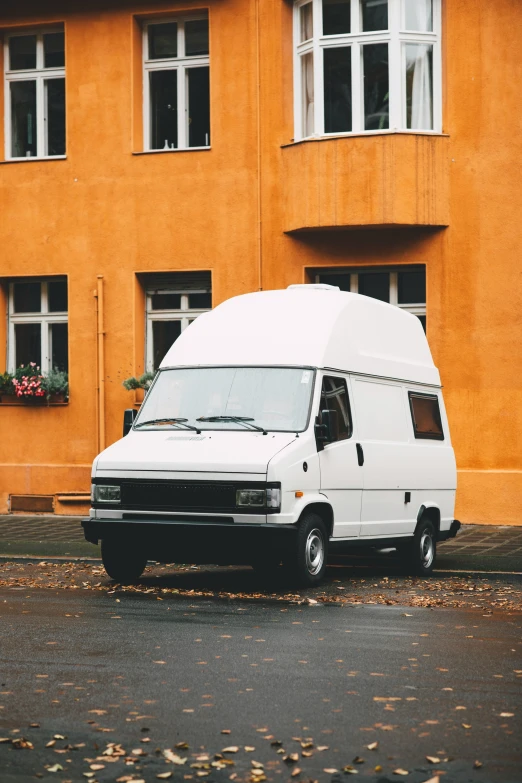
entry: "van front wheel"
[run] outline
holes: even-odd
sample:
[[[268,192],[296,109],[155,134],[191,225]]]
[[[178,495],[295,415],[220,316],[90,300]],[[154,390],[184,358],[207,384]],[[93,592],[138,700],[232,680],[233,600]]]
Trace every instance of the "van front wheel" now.
[[[433,523],[428,519],[423,519],[419,523],[412,539],[399,550],[403,560],[409,571],[419,576],[430,576],[434,567],[436,555],[436,533]]]
[[[137,543],[133,542],[122,542],[115,538],[107,538],[101,540],[101,552],[103,565],[108,575],[115,581],[121,584],[131,584],[138,581],[146,566],[147,562],[147,558]]]
[[[311,587],[320,583],[324,575],[326,569],[328,542],[328,537],[325,524],[319,515],[309,512],[304,515],[299,525],[296,545],[288,560],[294,580],[301,585]]]

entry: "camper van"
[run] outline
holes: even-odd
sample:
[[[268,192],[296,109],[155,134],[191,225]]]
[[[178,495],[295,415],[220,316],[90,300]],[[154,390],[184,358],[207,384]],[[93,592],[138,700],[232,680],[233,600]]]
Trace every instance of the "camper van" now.
[[[300,285],[234,297],[193,321],[168,351],[138,413],[125,411],[124,437],[95,457],[92,473],[92,510],[83,524],[87,541],[100,544],[106,573],[121,584],[138,580],[149,560],[170,563],[248,564],[267,574],[285,569],[296,583],[311,586],[321,582],[329,555],[363,546],[376,549],[395,548],[410,572],[427,577],[433,570],[438,542],[456,535],[461,523],[454,519],[456,468],[439,377],[421,323],[416,317],[392,305],[326,285]]]

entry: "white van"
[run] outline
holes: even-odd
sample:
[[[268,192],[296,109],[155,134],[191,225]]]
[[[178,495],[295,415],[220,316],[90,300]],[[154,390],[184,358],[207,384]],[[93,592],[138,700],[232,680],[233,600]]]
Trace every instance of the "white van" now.
[[[139,579],[149,559],[163,562],[249,564],[265,572],[283,565],[301,585],[316,585],[324,574],[328,554],[363,545],[378,548],[396,547],[413,572],[427,576],[433,569],[437,542],[455,536],[461,524],[454,517],[456,468],[440,383],[420,320],[396,307],[328,285],[300,285],[281,290],[253,293],[232,298],[198,319],[180,336],[168,352],[138,414],[125,411],[124,437],[95,458],[92,475],[92,510],[83,524],[87,541],[100,543],[104,565],[109,576],[122,583]]]

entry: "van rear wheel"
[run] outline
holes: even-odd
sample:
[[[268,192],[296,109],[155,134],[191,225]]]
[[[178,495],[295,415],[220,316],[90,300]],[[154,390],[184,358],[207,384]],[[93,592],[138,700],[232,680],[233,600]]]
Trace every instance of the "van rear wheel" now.
[[[419,576],[428,576],[432,574],[436,557],[436,532],[433,523],[428,519],[424,518],[419,523],[412,539],[406,543],[399,549],[399,553],[403,561],[409,572]]]
[[[321,517],[313,512],[308,512],[302,517],[297,534],[297,541],[287,560],[287,564],[290,568],[293,580],[303,587],[311,587],[319,584],[323,578],[326,570],[328,543],[328,537],[326,527]]]
[[[106,538],[101,540],[101,552],[103,565],[108,575],[115,581],[121,584],[131,584],[139,580],[147,564],[147,557],[137,542],[123,542],[115,538]]]

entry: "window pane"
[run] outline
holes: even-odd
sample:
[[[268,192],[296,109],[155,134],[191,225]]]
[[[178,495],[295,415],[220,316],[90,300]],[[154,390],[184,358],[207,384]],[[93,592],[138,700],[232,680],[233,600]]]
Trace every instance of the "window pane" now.
[[[363,32],[386,30],[388,29],[388,0],[361,0],[361,6],[362,28]]]
[[[36,68],[36,35],[28,35],[24,36],[16,36],[9,38],[9,62],[10,70],[23,70]]]
[[[15,332],[15,362],[17,367],[28,364],[31,362],[35,362],[37,366],[41,367],[41,326],[38,322],[37,324],[15,324],[14,328]]]
[[[36,108],[36,81],[11,82],[11,128],[12,136],[11,153],[13,157],[31,157],[37,155],[37,131]]]
[[[329,410],[335,412],[331,418],[332,442],[349,438],[351,435],[352,429],[350,409],[345,381],[343,379],[331,377],[325,377],[323,381],[321,397],[321,410]]]
[[[329,35],[351,33],[350,0],[323,0],[322,4],[323,14],[323,35]]]
[[[304,137],[311,136],[314,132],[314,85],[313,62],[313,53],[308,53],[301,57],[302,81],[302,92],[303,114],[302,121],[303,125],[302,132]]]
[[[308,40],[313,37],[313,8],[311,2],[300,7],[299,11],[300,17],[300,42]]]
[[[335,273],[337,274],[320,275],[319,277],[320,283],[324,284],[328,284],[333,286],[337,286],[343,291],[350,292],[350,280],[351,276],[350,273]]]
[[[65,66],[64,37],[64,32],[58,32],[43,35],[44,49],[44,68],[61,67]]]
[[[421,44],[405,44],[406,58],[406,94],[407,128],[426,130],[433,130],[433,85],[432,80],[433,46]]]
[[[48,284],[48,308],[49,312],[67,312],[68,308],[68,304],[67,281],[50,281]]]
[[[51,79],[45,81],[47,137],[47,154],[51,156],[54,155],[65,155],[65,79]]]
[[[425,270],[415,270],[413,271],[398,272],[398,304],[426,303],[426,287]]]
[[[444,438],[440,413],[438,398],[419,395],[410,392],[409,395],[415,435],[416,438],[423,438],[443,440]]]
[[[164,356],[181,333],[181,321],[155,321],[152,323],[153,333],[153,356],[154,370],[157,370]]]
[[[181,294],[169,294],[153,294],[151,297],[151,305],[153,310],[177,310],[181,309]]]
[[[389,125],[389,88],[388,65],[388,44],[368,44],[363,47],[364,85],[365,129],[372,130],[388,129]]]
[[[148,26],[148,53],[149,59],[156,59],[177,57],[177,22],[163,24],[153,24]]]
[[[177,70],[155,71],[150,73],[151,128],[151,149],[161,149],[176,148],[178,143],[177,124],[178,113],[177,108]]]
[[[190,68],[186,70],[188,87],[188,141],[189,147],[201,147],[210,145],[210,106],[209,83],[209,66],[200,68]]]
[[[204,55],[209,53],[209,28],[207,19],[202,20],[188,21],[185,24],[185,52],[186,56],[191,56]]]
[[[433,31],[433,23],[432,0],[404,0],[405,6],[405,29],[417,31]]]
[[[389,302],[389,273],[383,272],[381,273],[360,273],[358,277],[358,292],[363,295],[378,299],[382,301]]]
[[[51,363],[52,369],[68,372],[68,323],[60,323],[58,324],[52,324],[50,328],[51,334]]]
[[[347,132],[352,130],[351,74],[351,48],[346,46],[341,48],[330,48],[324,50],[324,95],[325,133]]]
[[[41,312],[41,286],[40,282],[23,282],[14,284],[14,313],[32,313]]]
[[[426,320],[426,316],[417,316],[421,323],[424,331],[426,334],[427,325]]]
[[[212,304],[211,301],[211,293],[204,293],[202,294],[193,294],[189,295],[189,309],[211,309]]]

